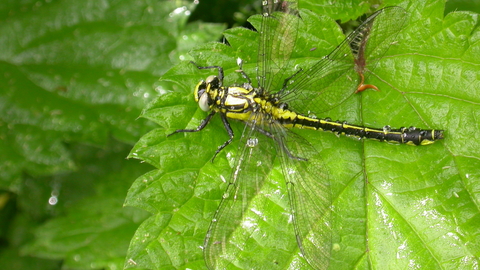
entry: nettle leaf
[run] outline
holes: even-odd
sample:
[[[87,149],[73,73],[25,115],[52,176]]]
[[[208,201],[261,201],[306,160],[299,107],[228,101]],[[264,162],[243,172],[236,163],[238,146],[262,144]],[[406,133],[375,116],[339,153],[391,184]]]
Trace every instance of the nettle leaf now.
[[[132,144],[154,126],[144,119],[137,119],[142,109],[160,90],[153,87],[159,76],[164,73],[174,64],[187,57],[186,53],[195,45],[217,36],[224,27],[220,25],[195,23],[184,26],[194,5],[191,1],[130,2],[122,1],[59,1],[10,3],[1,7],[0,40],[0,72],[3,78],[0,82],[0,130],[1,134],[0,153],[9,162],[0,166],[2,173],[1,186],[14,188],[23,171],[33,175],[47,175],[52,173],[69,171],[75,168],[68,150],[62,143],[77,142],[101,146],[105,146],[110,136],[118,140]]]
[[[84,146],[73,147],[76,151],[74,159],[79,165],[79,171],[56,176],[55,179],[33,180],[19,195],[19,204],[25,212],[34,212],[33,216],[37,218],[46,207],[51,212],[58,213],[55,217],[39,224],[26,215],[19,215],[21,221],[28,223],[32,228],[22,224],[13,232],[20,233],[26,227],[30,229],[33,237],[21,247],[21,254],[28,254],[27,259],[33,256],[51,260],[62,260],[62,267],[70,269],[120,269],[124,263],[125,253],[134,232],[142,221],[147,217],[147,212],[130,207],[122,208],[125,191],[131,184],[132,178],[146,172],[149,166],[119,157],[125,156],[130,146],[118,144],[114,149],[105,150],[92,148],[86,150]],[[58,204],[52,203],[49,207],[45,206],[47,199],[41,196],[50,195],[50,201],[57,198]],[[38,190],[50,188],[51,194],[45,194]]]
[[[434,0],[410,2],[387,1],[389,5],[401,5],[410,14],[407,24],[368,78],[368,82],[379,87],[380,91],[367,91],[354,95],[338,106],[319,116],[380,128],[387,125],[397,128],[404,126],[445,130],[445,139],[428,146],[395,145],[370,141],[359,141],[326,133],[302,130],[298,132],[312,143],[323,157],[331,180],[334,211],[331,269],[380,268],[470,269],[478,265],[480,252],[480,215],[479,211],[480,197],[480,145],[478,117],[480,98],[479,94],[480,52],[478,14],[466,12],[443,13],[444,3]],[[223,150],[211,164],[215,149],[229,138],[218,116],[201,132],[176,134],[167,138],[168,134],[179,128],[195,128],[206,116],[195,103],[192,95],[194,86],[209,75],[216,75],[216,70],[200,70],[188,63],[179,63],[161,78],[172,83],[172,88],[150,104],[143,116],[157,122],[161,127],[144,136],[129,154],[153,165],[158,169],[139,178],[131,188],[126,203],[149,211],[154,215],[138,229],[129,250],[127,267],[141,267],[155,269],[205,269],[202,253],[203,239],[226,186],[238,145],[234,143]],[[237,71],[236,58],[244,60],[243,70],[255,81],[257,33],[243,28],[234,28],[224,32],[230,45],[216,43],[204,44],[191,52],[200,66],[218,65],[225,68],[225,85],[245,81]],[[320,57],[333,49],[344,37],[333,20],[304,10],[295,54],[295,58],[311,57],[312,51]],[[290,265],[278,265],[279,269],[306,269],[306,262],[295,248],[288,253]],[[252,261],[262,261],[267,252],[261,247],[275,245],[256,238],[259,249],[248,253]],[[275,217],[289,211],[286,202],[278,202],[282,207],[264,210]],[[230,121],[238,140],[243,129],[243,124]],[[284,181],[279,173],[271,172],[271,182]],[[282,231],[286,240],[295,238],[293,230]],[[260,21],[258,16],[250,19],[255,26]],[[274,229],[266,234],[276,234]]]
[[[71,269],[118,269],[123,266],[127,247],[140,221],[146,218],[145,212],[138,209],[122,208],[126,192],[133,179],[146,172],[146,165],[124,160],[132,144],[155,126],[152,122],[138,117],[145,105],[163,91],[162,85],[155,85],[160,75],[164,74],[172,65],[190,57],[186,54],[194,45],[219,38],[225,27],[219,24],[187,23],[190,13],[196,5],[193,1],[81,1],[64,0],[44,1],[26,1],[5,0],[0,6],[0,204],[2,251],[0,255],[0,264],[9,269],[51,269],[55,266]],[[4,207],[7,203],[15,205],[12,215],[7,215]]]
[[[371,10],[371,3],[367,1],[358,0],[336,1],[318,1],[307,0],[299,2],[300,8],[308,9],[316,13],[328,16],[336,20],[340,20],[342,23],[352,20],[356,20],[360,16]]]

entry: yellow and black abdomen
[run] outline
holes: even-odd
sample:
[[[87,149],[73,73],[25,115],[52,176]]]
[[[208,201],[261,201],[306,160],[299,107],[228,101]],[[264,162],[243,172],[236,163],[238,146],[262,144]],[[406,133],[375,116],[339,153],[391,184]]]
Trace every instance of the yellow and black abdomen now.
[[[248,121],[252,113],[260,114],[257,119],[264,121],[268,119],[274,121],[287,128],[295,128],[319,130],[332,132],[336,134],[389,142],[413,145],[427,145],[443,138],[443,130],[428,130],[411,127],[407,128],[403,127],[399,129],[391,129],[388,125],[380,129],[349,124],[347,122],[333,121],[329,118],[321,119],[313,118],[302,115],[288,109],[287,104],[275,102],[276,98],[268,98],[261,95],[257,95],[254,89],[248,89],[241,87],[229,87],[221,89],[219,96],[217,110],[225,113],[228,118],[244,121]]]
[[[327,131],[342,135],[351,136],[359,138],[364,138],[395,143],[399,143],[413,145],[426,145],[431,144],[437,140],[443,139],[443,130],[426,130],[413,127],[396,129],[391,129],[388,125],[380,129],[354,125],[339,121],[333,121],[329,118],[319,119],[307,117],[288,110],[277,109],[278,111],[276,119],[284,126],[290,128],[294,127],[297,128]]]

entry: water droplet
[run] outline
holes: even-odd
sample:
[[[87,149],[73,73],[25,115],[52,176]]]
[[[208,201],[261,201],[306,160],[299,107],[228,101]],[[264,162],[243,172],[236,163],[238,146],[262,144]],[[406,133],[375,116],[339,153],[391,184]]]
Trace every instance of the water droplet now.
[[[220,177],[222,181],[222,182],[226,183],[226,180],[223,175],[220,175]]]
[[[248,138],[246,145],[247,143],[247,146],[252,148],[257,146],[258,142],[258,139],[256,138],[250,138],[249,140]]]
[[[55,196],[51,196],[48,201],[49,204],[52,205],[56,205],[58,202],[58,198]]]

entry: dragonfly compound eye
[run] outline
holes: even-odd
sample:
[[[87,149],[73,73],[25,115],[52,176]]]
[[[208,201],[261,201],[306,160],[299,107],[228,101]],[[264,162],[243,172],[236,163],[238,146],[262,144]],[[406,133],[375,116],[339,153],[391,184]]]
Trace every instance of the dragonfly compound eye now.
[[[216,88],[220,87],[220,81],[218,77],[214,75],[211,75],[206,78],[205,82],[210,85],[212,89],[216,89]]]
[[[208,85],[209,84],[213,82],[217,77],[213,75],[211,75],[207,77],[205,81]]]
[[[204,111],[209,111],[210,109],[210,98],[208,94],[209,93],[206,93],[205,89],[202,89],[198,91],[198,104],[200,108]]]

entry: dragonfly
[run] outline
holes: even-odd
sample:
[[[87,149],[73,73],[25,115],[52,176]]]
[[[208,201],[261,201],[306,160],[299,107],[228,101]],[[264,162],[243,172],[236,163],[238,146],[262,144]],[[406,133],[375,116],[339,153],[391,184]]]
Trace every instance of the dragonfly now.
[[[262,2],[261,26],[257,30],[259,34],[256,85],[241,67],[238,71],[244,79],[244,83],[227,86],[223,85],[224,71],[221,66],[200,66],[193,62],[199,69],[216,69],[219,74],[209,76],[197,84],[194,91],[194,97],[200,108],[209,113],[196,129],[178,129],[167,136],[181,133],[203,131],[215,114],[219,115],[230,138],[218,147],[212,159],[233,141],[234,133],[229,121],[237,120],[245,124],[239,143],[239,148],[226,189],[208,230],[203,247],[206,264],[209,269],[282,269],[281,258],[274,252],[264,258],[264,262],[252,262],[242,252],[248,251],[251,241],[256,241],[260,221],[267,220],[256,207],[265,207],[268,203],[268,194],[262,193],[262,188],[268,183],[276,160],[280,163],[290,206],[290,215],[299,251],[313,269],[326,269],[329,265],[332,248],[332,197],[328,171],[319,153],[308,140],[298,134],[295,129],[321,130],[349,136],[409,145],[427,145],[443,138],[443,130],[411,128],[392,129],[388,126],[377,129],[314,116],[340,104],[353,94],[375,86],[365,84],[366,73],[370,71],[393,43],[406,21],[407,15],[404,9],[399,7],[387,7],[376,12],[367,19],[328,55],[311,63],[305,63],[292,72],[291,58],[297,39],[297,28],[302,19],[297,0],[270,0]],[[252,212],[259,215],[259,221],[250,219]],[[264,198],[260,203],[255,203],[258,197]]]

